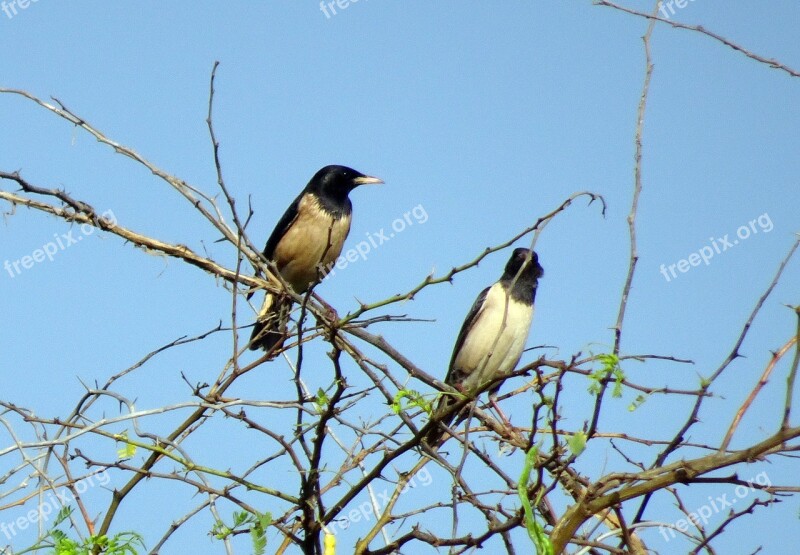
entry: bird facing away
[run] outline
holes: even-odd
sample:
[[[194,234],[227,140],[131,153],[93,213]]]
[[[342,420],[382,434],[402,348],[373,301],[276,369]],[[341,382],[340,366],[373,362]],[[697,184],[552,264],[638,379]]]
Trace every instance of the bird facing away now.
[[[350,228],[352,206],[348,194],[359,185],[384,183],[379,178],[368,176],[348,167],[337,165],[330,165],[319,170],[289,207],[278,222],[267,242],[263,253],[266,259],[274,263],[283,280],[298,294],[303,294],[326,275],[339,256]],[[260,348],[268,352],[283,342],[293,301],[286,295],[268,293],[254,326],[250,341],[251,351]]]
[[[543,275],[543,268],[539,265],[537,253],[529,249],[517,248],[513,252],[499,281],[482,291],[469,311],[456,340],[445,382],[470,398],[474,397],[487,383],[506,375],[514,370],[521,357],[531,325],[534,310],[533,306],[539,278]],[[458,415],[453,413],[444,415],[458,400],[453,395],[443,394],[432,417],[449,426]],[[431,429],[426,439],[432,447],[443,438],[444,430],[439,426]],[[502,382],[498,382],[489,392],[490,401],[496,408],[495,397]],[[461,410],[462,417],[468,409]]]

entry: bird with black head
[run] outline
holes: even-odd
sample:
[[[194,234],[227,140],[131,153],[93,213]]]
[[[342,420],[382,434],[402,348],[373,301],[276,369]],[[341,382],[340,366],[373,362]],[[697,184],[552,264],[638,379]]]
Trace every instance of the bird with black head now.
[[[481,292],[469,311],[457,337],[445,381],[471,400],[489,383],[500,379],[489,391],[490,402],[503,416],[496,403],[496,396],[502,384],[502,378],[514,370],[520,359],[529,333],[534,311],[534,303],[539,279],[544,274],[535,251],[518,247],[513,252],[500,279],[495,283]],[[460,411],[451,409],[458,400],[454,395],[443,393],[432,417],[439,423],[431,428],[425,440],[433,447],[444,438],[445,426],[449,426],[456,418],[463,419],[469,411],[469,404]]]
[[[329,165],[318,171],[281,217],[266,244],[263,254],[266,259],[273,262],[282,279],[296,294],[303,294],[325,277],[339,256],[350,229],[352,206],[349,195],[352,190],[361,185],[384,183],[381,179],[366,175],[351,168],[339,165]],[[250,340],[250,350],[262,349],[269,352],[277,350],[286,338],[288,321],[292,306],[292,298],[285,294],[274,294],[268,292],[253,328]]]

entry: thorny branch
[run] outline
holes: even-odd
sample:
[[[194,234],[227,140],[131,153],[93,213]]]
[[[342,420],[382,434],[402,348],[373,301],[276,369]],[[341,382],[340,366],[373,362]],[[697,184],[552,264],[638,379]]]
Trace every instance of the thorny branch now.
[[[512,429],[497,420],[479,403],[465,427],[437,452],[420,443],[427,430],[438,425],[428,414],[437,393],[457,393],[370,327],[403,319],[380,312],[477,266],[484,258],[533,233],[532,246],[548,222],[583,196],[606,205],[601,195],[579,192],[526,228],[440,276],[428,275],[406,292],[364,304],[341,318],[318,296],[294,297],[315,323],[302,323],[282,350],[300,392],[296,398],[243,399],[226,397],[240,380],[254,370],[274,372],[281,359],[263,356],[243,365],[238,361],[247,348],[238,342],[239,297],[254,289],[284,290],[284,285],[244,234],[253,209],[242,219],[224,179],[213,119],[215,64],[211,76],[207,119],[217,183],[225,199],[225,215],[213,196],[163,171],[130,148],[113,141],[55,99],[54,105],[18,89],[0,89],[0,93],[20,96],[76,126],[154,174],[185,198],[238,255],[234,270],[179,244],[167,243],[103,218],[85,201],[62,190],[35,185],[16,172],[0,172],[0,183],[14,183],[20,191],[0,190],[0,200],[54,216],[67,222],[93,226],[141,249],[183,261],[231,284],[231,323],[220,323],[201,335],[174,339],[108,379],[103,386],[88,387],[68,416],[44,415],[6,401],[0,402],[0,424],[12,441],[0,450],[0,460],[7,461],[0,476],[0,508],[16,507],[63,487],[75,489],[80,480],[101,470],[115,473],[116,479],[106,508],[88,507],[83,496],[78,501],[84,529],[88,535],[107,535],[118,527],[120,505],[135,503],[130,494],[146,482],[180,483],[201,500],[182,514],[174,514],[150,553],[158,553],[182,527],[207,510],[218,524],[234,509],[263,517],[263,507],[270,506],[270,529],[279,535],[278,554],[294,546],[309,554],[322,554],[325,534],[335,535],[362,515],[357,553],[395,553],[406,545],[423,544],[461,554],[479,546],[501,546],[509,553],[530,550],[516,484],[521,459],[534,444],[540,449],[529,497],[542,499],[536,510],[558,554],[571,545],[591,553],[644,552],[640,531],[657,524],[642,517],[655,492],[668,491],[679,501],[681,488],[744,483],[736,472],[719,477],[718,471],[756,460],[769,460],[797,452],[800,428],[792,425],[792,397],[800,352],[800,321],[793,337],[773,357],[746,401],[742,404],[719,446],[689,441],[685,433],[698,422],[699,409],[725,375],[750,328],[798,246],[796,241],[743,327],[727,360],[695,390],[639,383],[630,376],[602,378],[590,426],[582,431],[569,420],[561,395],[568,381],[583,383],[595,376],[598,357],[576,353],[564,360],[530,359],[508,379],[515,387],[500,400],[522,399],[531,412],[517,415]],[[166,351],[198,345],[219,332],[232,332],[233,350],[214,381],[187,385],[186,398],[155,409],[140,409],[122,392],[127,381]],[[626,432],[599,428],[604,393],[612,382],[627,393],[695,398],[688,419],[673,438],[638,437]],[[620,359],[681,364],[689,361],[657,355],[625,353],[621,346],[622,326],[637,263],[636,214],[641,189],[642,131],[651,71],[649,41],[655,21],[707,35],[756,60],[798,77],[792,68],[757,55],[709,31],[600,1],[601,5],[651,19],[645,38],[645,79],[637,117],[633,202],[628,218],[632,252],[617,319],[613,352]],[[731,451],[730,440],[778,363],[793,347],[796,355],[786,377],[786,401],[780,426],[765,440]],[[218,468],[186,439],[206,432],[210,421],[259,445],[259,457]],[[299,379],[302,357],[293,348],[326,341],[330,344],[329,385],[313,393]],[[609,448],[620,455],[622,467],[587,476],[575,466],[579,459],[566,445],[583,433],[593,449]],[[760,484],[760,497],[708,533],[703,529],[694,550],[712,552],[710,544],[731,522],[798,490],[794,485]],[[109,444],[128,446],[145,456],[110,459],[100,454]],[[453,492],[452,497],[424,494],[403,497],[404,492],[437,483],[437,492]],[[221,537],[227,553],[234,553],[230,538],[250,531],[236,527]],[[433,516],[451,510],[453,526],[437,527]],[[155,420],[166,415],[181,415],[167,432]],[[472,522],[470,533],[457,533],[461,521]],[[640,462],[652,447],[653,464]],[[627,445],[637,445],[636,458],[626,451]],[[464,398],[453,411],[471,402]],[[592,517],[596,525],[581,528]],[[245,259],[253,270],[242,271]],[[27,425],[27,436],[16,432]],[[89,470],[77,472],[78,462]]]

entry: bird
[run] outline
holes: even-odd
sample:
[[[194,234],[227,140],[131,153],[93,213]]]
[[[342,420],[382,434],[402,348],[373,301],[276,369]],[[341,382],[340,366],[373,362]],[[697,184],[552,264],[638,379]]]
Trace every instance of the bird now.
[[[339,256],[350,229],[352,209],[349,193],[358,186],[384,183],[380,179],[341,165],[328,165],[318,170],[305,187],[281,217],[266,244],[263,255],[268,261],[273,262],[283,281],[297,294],[303,294],[326,276]],[[262,349],[269,352],[283,344],[292,304],[292,298],[285,294],[276,294],[268,292],[253,328],[249,346],[251,350]]]
[[[511,373],[519,362],[529,333],[534,311],[534,302],[539,280],[544,272],[534,251],[524,248],[517,248],[513,252],[500,279],[480,293],[468,313],[457,337],[444,382],[472,400],[486,384]],[[426,442],[431,446],[438,445],[444,436],[444,426],[449,426],[458,415],[461,419],[466,415],[467,408],[455,412],[450,408],[459,401],[456,396],[445,393],[440,398],[431,418],[440,422],[426,434]],[[502,416],[495,398],[503,380],[490,388],[489,400]]]

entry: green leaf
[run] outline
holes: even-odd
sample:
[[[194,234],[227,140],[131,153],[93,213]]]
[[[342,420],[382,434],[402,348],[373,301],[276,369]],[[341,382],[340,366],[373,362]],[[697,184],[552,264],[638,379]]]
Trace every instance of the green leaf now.
[[[266,551],[267,543],[266,530],[258,523],[250,527],[250,533],[254,555],[264,555]]]
[[[234,512],[233,515],[234,519],[233,523],[235,528],[245,523],[250,523],[252,516],[249,512],[241,511],[243,512]]]
[[[210,533],[214,538],[219,540],[223,540],[229,536],[233,531],[221,521],[216,521],[213,526]]]
[[[567,439],[567,443],[570,450],[575,457],[581,454],[584,450],[586,445],[587,437],[585,431],[579,431]]]
[[[56,516],[53,522],[53,526],[54,528],[66,520],[70,517],[73,511],[73,507],[69,506],[63,506],[59,511]],[[52,530],[55,532],[59,530]]]
[[[330,398],[326,391],[319,387],[315,401],[318,406],[319,411],[323,410],[330,402]]]
[[[215,522],[210,533],[216,539],[223,540],[236,532],[246,532],[250,535],[255,555],[262,555],[266,552],[267,541],[266,530],[272,523],[272,515],[268,512],[263,514],[259,513],[254,514],[246,511],[234,511],[232,515],[232,522],[230,526],[221,521]]]
[[[272,514],[268,512],[263,514],[258,515],[258,522],[261,527],[265,529],[272,524]]]
[[[137,547],[145,548],[142,536],[135,532],[121,532],[110,538],[104,535],[90,537],[80,543],[70,539],[63,531],[53,528],[46,536],[53,540],[52,547],[52,555],[91,555],[97,552],[106,555],[138,555]]]
[[[422,394],[417,391],[408,389],[402,389],[395,394],[391,406],[392,411],[396,414],[398,414],[402,411],[412,408],[419,408],[429,415],[432,414],[432,405],[425,398]]]
[[[131,458],[135,455],[137,448],[135,445],[128,443],[128,432],[126,431],[116,436],[116,441],[124,443],[123,447],[117,450],[117,455],[119,459],[127,459]]]
[[[601,363],[602,367],[589,374],[590,383],[588,389],[589,393],[596,395],[600,393],[601,389],[601,383],[608,378],[612,378],[615,381],[612,389],[612,397],[618,398],[622,396],[622,388],[625,377],[624,373],[619,363],[619,357],[611,353],[597,355],[596,359]]]
[[[524,521],[529,535],[535,547],[537,555],[553,555],[553,548],[552,544],[535,517],[527,491],[530,479],[531,470],[534,468],[538,451],[537,447],[533,445],[526,455],[522,473],[519,480],[517,489],[524,511],[525,518]],[[536,499],[537,506],[540,499]]]
[[[253,545],[254,555],[264,555],[266,551],[267,543],[266,529],[272,522],[272,517],[270,513],[261,514],[257,513],[253,519],[253,524],[250,530],[250,534]]]
[[[639,394],[629,406],[628,410],[632,412],[639,408],[647,400],[647,396],[643,394]]]

